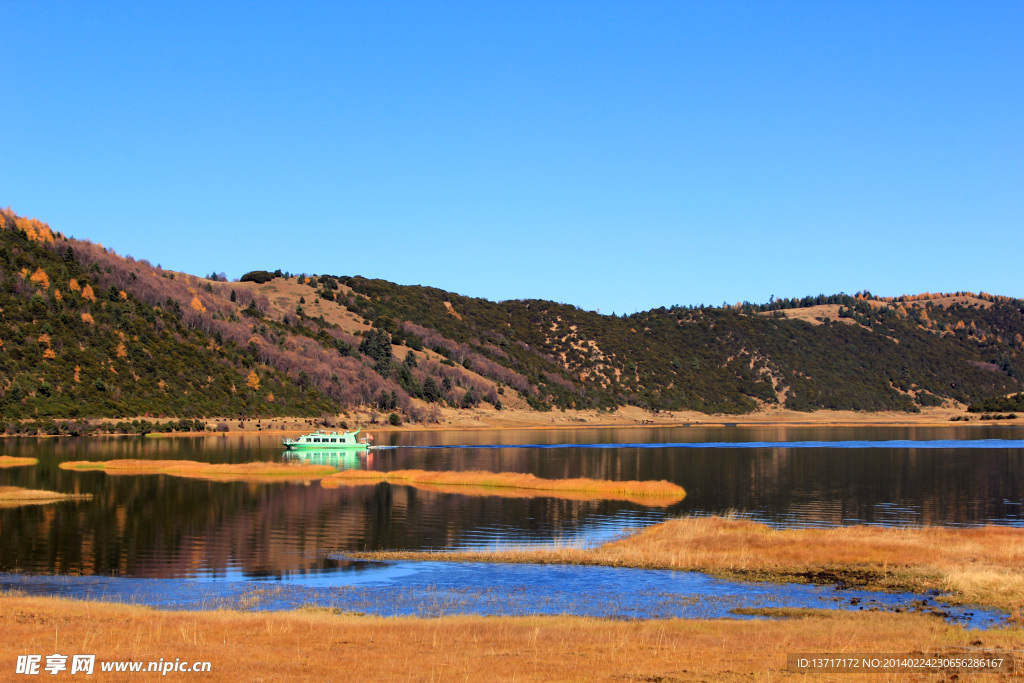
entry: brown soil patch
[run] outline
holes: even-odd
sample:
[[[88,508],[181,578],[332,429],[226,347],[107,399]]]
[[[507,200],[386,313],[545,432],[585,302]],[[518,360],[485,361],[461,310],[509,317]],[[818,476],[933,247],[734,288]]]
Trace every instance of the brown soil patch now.
[[[984,309],[992,306],[993,302],[970,295],[950,295],[928,299],[924,299],[908,302],[904,305],[925,306],[928,302],[935,306],[947,307],[955,305],[959,305],[970,306],[974,305]]]
[[[297,275],[290,278],[276,278],[266,283],[240,282],[231,283],[231,287],[237,289],[247,289],[256,294],[266,295],[270,301],[270,316],[280,320],[286,313],[294,316],[297,307],[301,305],[307,316],[314,317],[322,316],[327,322],[338,326],[342,330],[350,334],[371,329],[359,316],[348,311],[346,307],[337,301],[317,300],[315,289],[308,284],[298,284]],[[336,296],[343,301],[351,292],[350,288],[340,284]],[[303,305],[298,301],[303,297],[307,300]]]
[[[462,319],[461,315],[455,310],[453,306],[449,301],[445,301],[444,304],[447,310],[450,314],[456,318],[461,321]]]
[[[813,325],[821,325],[824,319],[836,322],[840,322],[848,324],[859,324],[849,318],[840,318],[838,314],[840,307],[838,304],[824,304],[803,308],[783,309],[779,309],[785,318],[805,321]],[[760,312],[759,315],[772,317],[777,311]]]

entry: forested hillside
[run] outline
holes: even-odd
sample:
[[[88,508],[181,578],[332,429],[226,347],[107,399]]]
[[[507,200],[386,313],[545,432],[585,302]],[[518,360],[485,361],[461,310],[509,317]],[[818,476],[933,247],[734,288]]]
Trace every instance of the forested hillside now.
[[[353,290],[345,305],[384,327],[393,328],[400,319],[405,332],[428,328],[461,345],[449,350],[457,359],[483,357],[519,371],[534,385],[545,402],[565,407],[635,405],[656,410],[687,409],[705,412],[746,413],[766,404],[783,402],[790,409],[914,410],[950,399],[962,403],[1018,390],[1024,377],[1024,301],[987,295],[922,295],[882,301],[867,293],[775,301],[768,305],[739,304],[733,307],[671,307],[616,318],[546,301],[493,302],[465,297],[426,287],[405,287],[382,281],[353,277],[340,280]]]
[[[610,408],[630,404],[653,410],[687,410],[739,414],[775,404],[802,411],[833,409],[913,411],[951,401],[965,404],[1020,391],[1024,377],[1024,301],[985,294],[922,295],[883,300],[868,293],[776,300],[766,305],[661,308],[627,316],[607,316],[548,301],[487,301],[429,288],[343,275],[298,275],[257,270],[235,283],[167,271],[83,240],[68,239],[37,220],[0,210],[0,414],[7,421],[72,417],[316,415],[367,405],[413,422],[437,419],[436,406],[551,409]]]

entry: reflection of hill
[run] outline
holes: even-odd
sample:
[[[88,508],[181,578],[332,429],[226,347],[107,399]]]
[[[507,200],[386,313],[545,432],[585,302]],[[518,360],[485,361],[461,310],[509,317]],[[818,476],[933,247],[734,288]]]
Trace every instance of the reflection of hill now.
[[[95,472],[78,473],[59,470],[57,452],[81,459],[179,457],[217,463],[280,457],[279,441],[229,437],[152,439],[128,438],[25,440],[5,443],[9,455],[39,457],[39,465],[0,470],[0,484],[93,495],[93,501],[0,511],[0,570],[150,576],[183,576],[205,571],[259,573],[303,572],[322,566],[324,553],[351,550],[440,548],[503,536],[510,542],[548,539],[616,513],[647,520],[661,516],[627,503],[459,495],[384,484],[336,490],[298,483],[220,483],[163,476],[113,477]],[[984,523],[991,520],[1024,522],[1024,453],[1018,450],[760,449],[651,449],[629,448],[559,449],[420,449],[413,447],[374,452],[373,469],[485,470],[530,473],[546,478],[584,477],[623,480],[667,479],[687,488],[687,498],[667,513],[740,511],[788,524],[868,522],[938,524]],[[700,440],[714,431],[714,440],[772,440],[936,438],[968,433],[955,429],[704,429],[691,428],[671,432],[634,429],[579,435],[582,442]],[[1009,437],[1007,428],[973,427],[970,438]],[[469,441],[476,434],[423,434],[423,439]],[[399,436],[414,444],[420,435],[405,433]],[[547,439],[547,432],[537,432],[534,440]]]
[[[309,571],[325,565],[324,553],[356,549],[448,547],[481,526],[523,530],[527,534],[566,527],[569,522],[631,506],[621,503],[568,501],[542,498],[508,500],[444,494],[383,485],[342,490],[294,483],[222,483],[163,476],[112,477],[98,472],[67,473],[45,459],[35,477],[57,483],[57,488],[94,494],[92,503],[41,510],[0,513],[0,569],[18,568],[34,572],[132,575],[149,577],[180,576],[240,569],[245,573],[259,575]]]

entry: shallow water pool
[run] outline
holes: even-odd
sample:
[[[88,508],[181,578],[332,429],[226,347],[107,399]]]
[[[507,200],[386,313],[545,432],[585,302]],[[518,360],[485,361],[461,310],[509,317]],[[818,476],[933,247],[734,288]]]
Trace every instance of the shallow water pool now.
[[[235,572],[190,579],[150,579],[0,574],[0,587],[32,594],[144,604],[166,609],[209,609],[284,610],[313,606],[384,616],[505,615],[572,615],[620,619],[705,618],[749,618],[734,611],[764,608],[800,608],[928,612],[970,628],[984,629],[1003,625],[1009,615],[991,609],[945,606],[932,595],[897,594],[796,584],[751,583],[723,580],[699,573],[592,566],[427,562],[370,562],[337,560],[334,569],[254,580]]]

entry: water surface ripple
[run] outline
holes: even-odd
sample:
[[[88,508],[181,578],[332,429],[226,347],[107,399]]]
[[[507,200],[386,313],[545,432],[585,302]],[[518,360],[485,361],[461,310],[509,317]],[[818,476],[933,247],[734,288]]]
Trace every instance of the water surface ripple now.
[[[1008,615],[999,611],[972,607],[950,607],[935,601],[935,596],[878,592],[805,585],[734,582],[692,572],[584,566],[425,562],[341,562],[339,569],[253,581],[233,572],[214,578],[183,580],[140,579],[107,577],[31,576],[0,574],[0,588],[19,590],[31,595],[49,595],[150,605],[165,609],[208,609],[283,610],[314,606],[383,616],[508,615],[573,615],[616,619],[709,618],[750,618],[734,610],[765,608],[797,608],[915,612],[933,613],[970,628],[983,629],[1005,625]]]

